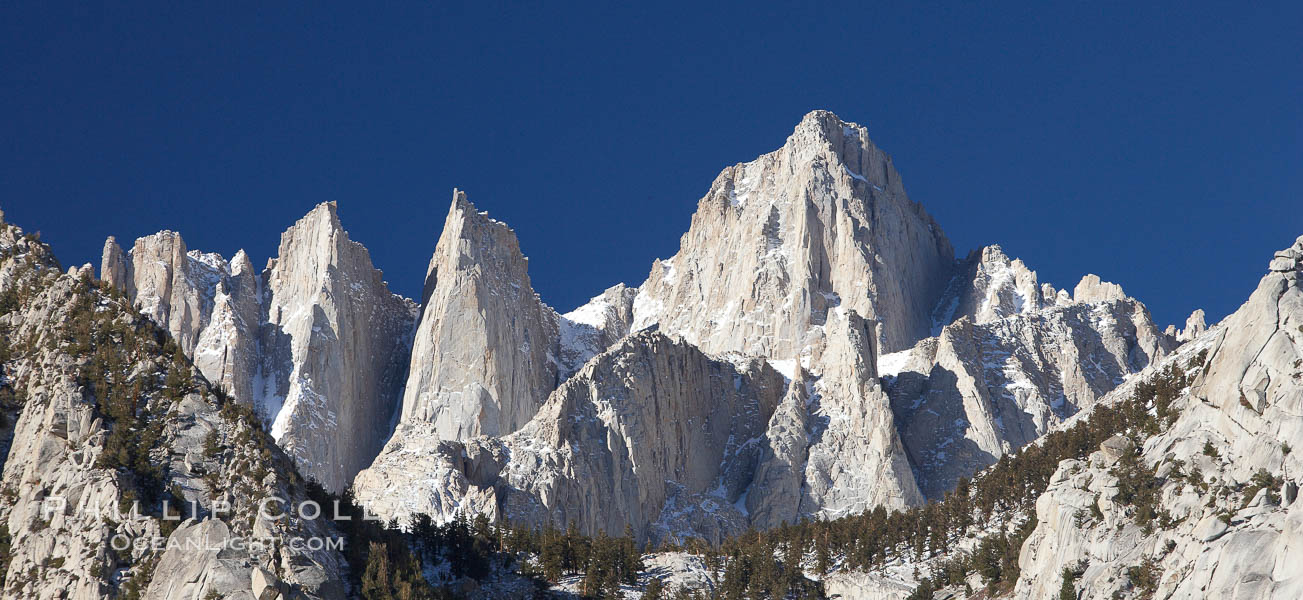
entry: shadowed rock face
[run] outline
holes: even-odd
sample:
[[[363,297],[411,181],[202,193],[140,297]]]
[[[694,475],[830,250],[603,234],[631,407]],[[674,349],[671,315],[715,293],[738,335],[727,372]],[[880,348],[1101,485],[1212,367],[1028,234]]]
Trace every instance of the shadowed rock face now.
[[[255,401],[272,418],[272,434],[307,474],[319,480],[329,490],[340,491],[349,485],[356,473],[370,463],[392,430],[408,361],[415,311],[412,303],[389,292],[380,272],[373,267],[367,249],[347,237],[331,204],[320,205],[282,235],[278,257],[264,273],[266,294],[265,319],[259,335],[263,353],[260,374],[261,390],[255,390]]]
[[[967,316],[943,328],[940,337],[925,340],[909,351],[890,357],[896,365],[886,381],[903,440],[926,497],[939,497],[964,478],[1033,441],[1106,395],[1129,377],[1164,358],[1177,344],[1158,332],[1142,303],[1126,297],[1098,303],[1069,303],[976,324]]]
[[[238,400],[253,405],[268,424],[280,444],[295,458],[301,470],[334,492],[346,488],[357,471],[369,464],[390,432],[401,394],[415,313],[414,304],[390,293],[363,246],[350,240],[339,221],[333,202],[320,205],[283,234],[278,255],[259,276],[242,250],[229,263],[217,255],[188,251],[179,233],[165,231],[137,240],[130,252],[124,254],[112,238],[106,242],[101,271],[103,280],[121,290],[146,315],[166,328],[203,374]]]

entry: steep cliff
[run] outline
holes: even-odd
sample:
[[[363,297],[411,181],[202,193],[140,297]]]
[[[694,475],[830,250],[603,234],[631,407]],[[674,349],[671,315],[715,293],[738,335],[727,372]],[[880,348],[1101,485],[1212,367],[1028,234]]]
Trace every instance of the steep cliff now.
[[[477,211],[462,192],[456,191],[427,272],[421,318],[416,333],[402,411],[403,423],[430,423],[440,439],[459,440],[481,435],[506,435],[527,423],[558,382],[558,315],[543,303],[530,285],[527,260],[521,252],[515,234],[506,225]]]
[[[807,344],[810,328],[825,323],[829,309],[840,306],[881,323],[877,344],[887,352],[904,349],[930,334],[932,310],[949,280],[954,263],[954,251],[931,216],[918,204],[910,201],[889,156],[872,144],[864,127],[842,121],[827,111],[815,111],[805,116],[783,147],[754,161],[724,169],[701,201],[676,256],[655,262],[634,303],[634,330],[657,323],[662,331],[677,334],[708,352],[734,351],[782,360],[794,359]]]
[[[151,321],[160,313],[138,313],[110,287],[100,287],[86,275],[60,275],[47,248],[0,222],[0,296],[6,299],[0,325],[5,347],[2,359],[5,437],[11,442],[4,457],[0,517],[4,530],[3,598],[102,598],[117,594],[163,600],[209,597],[253,598],[270,584],[274,592],[308,598],[344,598],[346,568],[338,553],[313,549],[291,541],[338,535],[328,523],[297,518],[271,520],[254,516],[263,497],[278,497],[291,504],[307,499],[291,464],[234,404],[224,403],[179,354],[179,346]],[[259,545],[225,543],[257,537]],[[165,510],[185,520],[167,520]]]
[[[747,499],[752,525],[762,529],[813,518],[829,519],[861,512],[878,506],[900,509],[923,501],[900,439],[888,398],[877,378],[874,326],[852,311],[833,310],[826,325],[816,332],[814,345],[793,379],[793,386],[780,409],[769,421],[763,444],[765,450]]]
[[[1046,285],[1038,287],[1034,273],[988,249],[967,292],[956,305],[959,319],[909,350],[884,357],[881,363],[905,444],[925,495],[934,498],[953,488],[957,481],[996,461],[1001,456],[1035,440],[1122,384],[1127,378],[1162,359],[1178,345],[1176,341],[1158,331],[1144,305],[1122,293],[1121,288],[1088,275],[1078,302]],[[1108,294],[1088,294],[1087,289],[1110,289]]]
[[[358,499],[384,517],[405,518],[419,512],[446,519],[468,506],[517,522],[565,526],[573,522],[585,533],[622,532],[629,525],[640,538],[697,535],[716,540],[745,529],[744,496],[760,451],[757,442],[786,387],[781,376],[760,359],[741,360],[738,364],[709,357],[690,345],[654,332],[641,332],[596,357],[551,394],[536,416],[517,432],[498,438],[486,436],[434,446],[418,428],[406,429],[402,444],[391,442],[374,467],[358,476]],[[426,457],[419,471],[411,468],[423,453]]]
[[[1063,462],[1036,507],[1038,525],[1023,547],[1015,598],[1041,598],[1061,586],[1060,567],[1080,563],[1080,598],[1110,598],[1115,593],[1187,598],[1298,598],[1303,592],[1303,503],[1297,502],[1298,478],[1303,466],[1293,450],[1303,436],[1303,237],[1292,246],[1276,254],[1256,290],[1242,307],[1195,342],[1200,353],[1188,360],[1194,380],[1172,406],[1173,421],[1159,434],[1142,440],[1142,446],[1123,445],[1121,451],[1105,448],[1085,460]],[[1144,525],[1134,504],[1118,500],[1137,472],[1125,462],[1133,451],[1142,476],[1152,480],[1157,525]]]
[[[408,362],[414,307],[411,302],[389,292],[380,272],[373,267],[367,248],[351,240],[340,224],[333,202],[319,205],[282,235],[278,256],[264,273],[265,319],[260,331],[261,365],[254,402],[272,422],[271,434],[295,459],[301,470],[335,492],[347,487],[357,472],[369,465],[392,430]]]
[[[260,275],[242,250],[229,263],[217,255],[188,251],[179,233],[165,231],[137,240],[130,251],[124,254],[112,237],[106,242],[101,269],[103,281],[124,292],[141,312],[166,328],[205,376],[237,400],[252,405],[269,426],[278,442],[294,457],[303,471],[332,491],[344,490],[358,471],[370,463],[391,431],[399,406],[415,314],[414,304],[391,293],[363,246],[349,239],[339,220],[333,202],[319,205],[282,235],[278,255]]]

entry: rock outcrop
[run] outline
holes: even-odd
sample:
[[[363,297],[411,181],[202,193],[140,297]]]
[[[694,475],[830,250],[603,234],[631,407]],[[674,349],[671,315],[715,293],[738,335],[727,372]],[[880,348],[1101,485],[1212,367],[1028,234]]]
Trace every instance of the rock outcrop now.
[[[530,285],[527,260],[521,252],[515,234],[506,225],[477,211],[462,192],[457,190],[427,272],[422,314],[416,333],[403,403],[402,420],[405,424],[428,422],[441,440],[462,440],[481,435],[505,435],[517,430],[532,418],[558,381],[558,315],[543,303]]]
[[[390,293],[364,246],[349,239],[338,218],[333,202],[319,205],[282,235],[278,256],[264,273],[264,322],[260,331],[262,358],[254,402],[272,422],[271,434],[295,459],[301,471],[318,480],[327,490],[340,491],[348,486],[357,472],[369,465],[392,430],[408,362],[415,313],[413,303]]]
[[[661,331],[677,334],[708,352],[737,352],[783,360],[793,359],[807,346],[810,329],[824,323],[830,308],[843,307],[881,324],[877,345],[887,351],[902,350],[930,334],[932,309],[951,276],[955,253],[937,225],[921,206],[909,200],[889,156],[874,146],[863,126],[843,122],[830,112],[816,111],[805,116],[782,148],[751,162],[724,169],[699,205],[676,256],[655,262],[634,303],[634,330],[657,324]]]
[[[1102,281],[1097,275],[1088,274],[1078,283],[1073,292],[1073,301],[1080,303],[1096,303],[1114,300],[1122,300],[1127,298],[1121,286],[1113,283]]]
[[[953,488],[960,477],[967,477],[1006,454],[1032,442],[1122,384],[1126,378],[1159,361],[1174,349],[1175,343],[1159,333],[1143,304],[1129,297],[1099,301],[1100,296],[1085,294],[1090,303],[1068,301],[1058,293],[1042,296],[1057,299],[1046,308],[1032,309],[1032,295],[1018,313],[977,324],[968,313],[943,329],[938,337],[925,340],[910,350],[883,358],[883,365],[893,408],[901,428],[901,435],[926,496],[934,498]],[[970,314],[995,316],[996,302],[962,305],[977,307]],[[1036,290],[1034,273],[1023,290]],[[1112,284],[1092,284],[1109,290]]]
[[[340,491],[373,459],[392,429],[406,372],[416,306],[390,292],[363,245],[350,240],[340,224],[334,203],[321,204],[283,234],[278,255],[260,275],[242,250],[229,263],[217,255],[188,251],[179,233],[166,231],[136,240],[130,252],[124,254],[111,237],[106,243],[100,273],[105,282],[123,291],[140,311],[165,328],[206,377],[236,399],[254,406],[280,444],[297,460],[300,468],[330,491]]]
[[[12,299],[0,319],[6,345],[1,371],[8,415],[0,427],[10,443],[5,452],[0,513],[7,543],[3,598],[100,598],[125,592],[156,600],[249,596],[254,567],[276,574],[286,593],[306,598],[342,600],[346,593],[344,560],[337,552],[314,550],[290,540],[325,539],[339,535],[324,521],[219,518],[223,514],[254,515],[263,497],[280,497],[292,504],[306,499],[291,483],[293,466],[286,456],[252,431],[254,424],[220,407],[216,396],[190,365],[172,360],[146,316],[96,287],[88,274],[61,275],[46,247],[0,223],[0,296]],[[193,537],[211,542],[258,537],[260,544],[216,544],[206,555],[185,542]],[[184,524],[162,520],[162,499],[183,510]],[[187,296],[165,293],[152,297],[178,299]]]
[[[1205,320],[1205,312],[1201,309],[1196,309],[1188,318],[1184,328],[1175,335],[1176,339],[1181,342],[1187,342],[1196,339],[1206,331],[1207,327]]]
[[[900,509],[923,501],[898,434],[888,398],[877,378],[874,326],[851,311],[834,310],[817,336],[808,360],[809,372],[801,366],[782,405],[769,422],[763,443],[765,449],[746,501],[753,527],[768,528],[809,518],[830,519],[862,512],[878,506]]]
[[[1048,489],[1037,502],[1037,526],[1023,547],[1015,598],[1044,598],[1059,588],[1061,566],[1080,563],[1085,567],[1078,587],[1081,599],[1107,598],[1130,585],[1129,569],[1136,567],[1153,574],[1153,597],[1278,599],[1303,597],[1303,504],[1296,501],[1297,480],[1303,464],[1292,448],[1303,438],[1303,260],[1303,236],[1294,245],[1276,255],[1254,293],[1244,305],[1174,358],[1190,368],[1194,380],[1172,407],[1175,420],[1165,431],[1144,441],[1139,458],[1158,477],[1157,509],[1169,518],[1152,528],[1141,527],[1132,519],[1130,506],[1113,501],[1119,479],[1109,455],[1102,450],[1086,460],[1061,463]],[[1102,517],[1082,520],[1092,504]]]
[[[1039,284],[1036,272],[1031,270],[1019,259],[1010,259],[997,244],[973,252],[960,263],[944,294],[933,310],[932,316],[933,324],[932,337],[940,334],[940,328],[964,317],[979,325],[1011,316],[1034,313],[1044,308],[1071,303],[1072,299],[1065,291],[1058,291],[1048,284]]]
[[[536,416],[520,430],[499,438],[485,436],[442,444],[427,473],[438,473],[439,484],[426,486],[426,474],[400,472],[404,448],[392,443],[376,462],[393,461],[394,468],[372,468],[358,476],[357,499],[384,517],[403,518],[419,512],[447,520],[467,503],[488,511],[502,510],[514,523],[577,525],[582,532],[623,532],[628,525],[640,537],[692,534],[715,539],[745,529],[745,514],[735,505],[746,491],[759,451],[756,443],[785,389],[782,377],[760,358],[736,363],[711,358],[688,344],[652,331],[635,334],[598,356],[553,392]],[[413,498],[431,498],[427,506],[412,506]],[[413,439],[409,430],[401,438]]]

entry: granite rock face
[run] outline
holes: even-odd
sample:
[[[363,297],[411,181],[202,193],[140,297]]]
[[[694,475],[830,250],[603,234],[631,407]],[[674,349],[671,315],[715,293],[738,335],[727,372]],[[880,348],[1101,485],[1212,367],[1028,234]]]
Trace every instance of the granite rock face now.
[[[558,315],[538,298],[529,282],[528,265],[514,233],[504,224],[477,211],[462,192],[457,190],[427,272],[422,314],[417,330],[403,404],[402,423],[430,422],[440,439],[462,440],[483,434],[497,436],[516,431],[532,418],[549,393],[558,383]]]
[[[401,422],[380,458],[354,482],[358,498],[383,516],[403,519],[422,512],[444,521],[460,512],[484,512],[515,521],[577,523],[587,528],[631,524],[641,535],[660,539],[699,535],[711,540],[748,526],[764,528],[805,518],[833,518],[881,506],[901,509],[943,492],[1001,456],[1029,443],[1177,345],[1154,328],[1143,305],[1093,275],[1085,278],[1074,295],[1039,282],[1035,272],[991,245],[958,261],[936,222],[907,197],[888,157],[871,144],[863,128],[817,111],[804,118],[782,149],[722,172],[700,203],[676,257],[655,263],[647,281],[637,289],[615,286],[574,311],[558,316],[534,295],[523,256],[512,230],[478,212],[457,192],[430,266]],[[731,461],[728,490],[710,495],[669,473],[682,492],[651,495],[663,505],[618,501],[629,520],[616,523],[570,492],[630,480],[619,462],[559,466],[542,481],[512,480],[509,473],[533,471],[535,448],[588,447],[594,442],[564,438],[584,432],[563,424],[586,417],[586,402],[558,402],[556,395],[585,373],[610,347],[629,352],[653,330],[715,361],[762,358],[786,378],[770,391],[763,423],[743,461]],[[663,419],[677,418],[690,395],[683,382],[660,370],[633,370],[625,379],[651,378],[656,389],[684,389],[678,398],[658,394],[655,401]],[[672,454],[678,446],[655,438],[610,435],[608,451],[648,444]],[[643,352],[679,348],[657,343]]]
[[[733,354],[713,358],[684,341],[650,330],[635,333],[596,357],[554,391],[534,418],[517,432],[501,437],[482,436],[458,442],[440,441],[429,424],[403,424],[373,466],[359,475],[354,487],[359,501],[386,519],[405,520],[419,513],[446,521],[464,512],[483,513],[521,523],[577,524],[583,532],[622,531],[627,525],[643,540],[680,542],[692,536],[716,542],[752,527],[769,527],[807,517],[834,517],[878,506],[901,508],[922,501],[894,425],[888,399],[875,374],[874,327],[853,312],[837,310],[815,334],[812,354],[790,383],[764,359]]]
[[[430,443],[429,429],[405,424],[372,468],[358,476],[357,499],[385,518],[403,519],[419,512],[446,520],[467,504],[494,516],[509,516],[513,522],[578,526],[582,532],[623,531],[627,525],[644,538],[683,520],[692,523],[689,530],[717,538],[745,527],[745,518],[733,505],[744,492],[759,451],[755,445],[785,388],[782,377],[762,360],[752,359],[736,364],[710,358],[692,346],[657,333],[643,331],[598,356],[552,393],[535,417],[515,433],[500,437],[482,436],[460,442]],[[399,467],[424,456],[423,476]],[[414,492],[393,494],[396,483]],[[703,505],[725,510],[719,513],[703,509]],[[680,506],[683,510],[667,512],[666,506]],[[436,485],[424,484],[433,473]]]
[[[676,256],[656,262],[634,301],[634,330],[655,324],[708,352],[737,352],[783,360],[794,359],[807,344],[810,328],[823,324],[833,306],[849,309],[872,321],[881,321],[877,345],[887,351],[902,350],[930,334],[932,309],[950,277],[955,254],[939,227],[920,205],[909,200],[890,158],[873,144],[862,126],[841,121],[829,111],[815,111],[805,116],[783,147],[754,161],[724,169],[701,201]]]
[[[272,420],[271,435],[294,457],[301,470],[335,492],[347,487],[357,472],[369,465],[391,432],[408,363],[415,312],[412,302],[390,293],[380,271],[373,267],[367,248],[349,238],[340,223],[333,203],[321,204],[282,235],[278,256],[264,272],[264,321],[260,329],[261,362],[254,402]]]
[[[383,450],[370,467],[358,475],[353,486],[358,499],[382,517],[402,520],[423,513],[443,522],[460,513],[499,515],[499,484],[491,484],[501,465],[485,467],[465,456],[495,457],[503,450],[485,440],[503,439],[529,425],[554,391],[594,357],[626,337],[632,320],[633,290],[617,284],[575,311],[562,315],[541,301],[529,283],[528,263],[511,228],[476,210],[463,193],[457,190],[427,272],[422,312],[415,336],[401,419]],[[592,483],[573,473],[575,486]],[[526,517],[510,514],[512,521]]]
[[[204,375],[236,399],[254,406],[280,443],[297,461],[301,470],[333,492],[346,488],[356,473],[369,464],[391,432],[405,376],[416,306],[390,292],[364,247],[348,238],[331,203],[321,204],[282,235],[278,255],[260,275],[242,250],[229,262],[217,255],[188,251],[179,233],[166,231],[136,240],[130,252],[123,253],[112,237],[106,242],[100,274],[105,282],[123,291],[142,313],[164,326]]]
[[[142,312],[167,329],[185,353],[192,353],[212,314],[215,289],[227,268],[220,256],[195,251],[189,252],[179,233],[163,231],[137,240],[129,253],[124,254],[113,238],[106,240],[101,269],[101,278],[125,292]]]
[[[1143,304],[1131,298],[1100,300],[1101,296],[1083,295],[1092,302],[1068,301],[1065,294],[1046,294],[1040,298],[1055,298],[1053,305],[1033,301],[1030,295],[1020,311],[976,324],[974,316],[1004,314],[990,310],[1000,303],[960,303],[977,308],[909,350],[884,357],[882,367],[903,440],[926,497],[940,497],[960,480],[1036,439],[1095,402],[1130,377],[1162,359],[1176,347],[1176,342],[1158,331]],[[1086,285],[1121,290],[1112,284],[1100,284],[1088,276]],[[1034,272],[1022,289],[1036,290]]]
[[[768,528],[809,518],[831,519],[870,510],[878,506],[897,510],[923,501],[899,436],[889,400],[876,377],[875,326],[852,311],[833,310],[826,325],[819,330],[811,353],[796,375],[779,411],[770,420],[763,443],[765,450],[746,500],[752,527]]]
[[[5,441],[0,519],[9,535],[3,598],[105,598],[133,585],[149,599],[174,600],[209,597],[250,598],[251,572],[256,566],[276,575],[287,593],[304,598],[342,600],[346,593],[344,560],[335,552],[310,550],[287,540],[339,535],[326,522],[231,519],[231,525],[212,517],[218,502],[241,514],[253,514],[260,499],[271,494],[295,502],[305,498],[289,485],[292,464],[282,452],[247,442],[252,424],[221,410],[207,383],[186,363],[175,363],[151,334],[146,320],[158,316],[134,312],[128,303],[95,287],[88,274],[62,275],[45,245],[20,237],[17,228],[0,223],[0,295],[17,298],[0,319],[9,347],[3,366],[3,383],[13,394],[0,430]],[[131,424],[107,418],[105,405],[129,396],[144,416],[140,425],[151,430],[149,457],[158,488],[170,491],[183,506],[193,501],[200,511],[169,535],[158,506],[145,502],[149,479],[138,471],[114,467],[109,440]],[[183,542],[196,533],[210,540],[260,535],[264,545],[229,546],[201,557]],[[94,345],[58,342],[87,335],[85,328],[117,337],[140,331],[146,339]],[[159,385],[173,369],[193,385],[182,396],[172,398]],[[114,376],[123,380],[111,386],[95,372],[104,365],[115,365]],[[134,516],[121,505],[141,501]]]
[[[232,397],[245,402],[255,402],[263,390],[254,388],[262,364],[261,360],[262,280],[244,251],[239,251],[228,264],[214,291],[212,312],[190,357],[206,378],[228,392]]]
[[[1086,568],[1078,587],[1085,598],[1108,598],[1125,585],[1127,569],[1149,560],[1158,574],[1154,597],[1276,599],[1303,597],[1303,503],[1297,502],[1297,480],[1303,464],[1292,448],[1303,437],[1303,270],[1303,236],[1294,245],[1278,253],[1247,303],[1173,357],[1175,363],[1190,367],[1194,380],[1173,406],[1177,419],[1167,430],[1144,441],[1140,457],[1160,477],[1159,509],[1171,514],[1173,524],[1147,531],[1130,519],[1130,507],[1110,501],[1117,480],[1105,451],[1094,454],[1087,461],[1062,462],[1048,489],[1037,502],[1037,527],[1024,545],[1020,561],[1021,573],[1014,597],[1043,599],[1058,589],[1061,565],[1084,561]],[[1279,488],[1259,489],[1252,496],[1243,490],[1260,472],[1284,482]],[[1103,519],[1077,520],[1094,503]],[[1176,474],[1200,471],[1202,483]]]
[[[640,537],[679,538],[686,533],[716,540],[745,528],[745,517],[735,506],[747,489],[759,452],[756,443],[786,388],[780,375],[761,359],[716,360],[688,344],[657,333],[639,333],[595,358],[554,393],[536,418],[522,430],[501,440],[510,459],[502,468],[499,495],[508,514],[528,522],[577,523],[584,532],[623,531],[628,524]]]

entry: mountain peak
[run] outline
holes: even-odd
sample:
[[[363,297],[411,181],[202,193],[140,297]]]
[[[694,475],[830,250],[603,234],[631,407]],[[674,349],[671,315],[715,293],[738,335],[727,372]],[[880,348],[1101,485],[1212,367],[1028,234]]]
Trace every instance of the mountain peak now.
[[[450,211],[463,211],[476,212],[475,206],[469,201],[466,192],[458,188],[454,188]]]
[[[781,148],[721,172],[700,204],[676,257],[656,263],[635,299],[635,330],[657,323],[666,331],[680,334],[709,352],[737,350],[787,361],[800,352],[812,327],[822,326],[830,308],[844,305],[871,320],[887,315],[876,341],[889,352],[906,348],[932,331],[929,307],[943,292],[954,262],[953,248],[931,216],[918,204],[910,201],[889,157],[870,142],[865,128],[821,110],[807,113]]]
[[[230,271],[232,275],[240,275],[246,273],[254,273],[253,263],[244,249],[239,249],[230,262]]]
[[[296,228],[305,222],[320,223],[325,223],[332,230],[338,230],[342,231],[343,228],[338,216],[337,202],[333,201],[321,202],[315,206],[302,218],[295,225]]]
[[[844,136],[866,131],[866,128],[859,124],[843,120],[831,111],[820,109],[815,109],[804,115],[796,127],[798,131],[803,129],[822,132],[826,135],[837,132]]]
[[[539,300],[530,283],[527,259],[521,251],[518,238],[508,226],[477,210],[462,190],[454,189],[450,209],[430,261],[422,294],[422,311],[414,344],[414,360],[403,402],[403,422],[433,421],[447,438],[468,437],[484,432],[492,434],[511,432],[528,419],[546,394],[544,381],[555,382],[555,368],[546,359],[556,332],[556,314]],[[456,420],[466,413],[449,414],[465,407],[451,401],[470,382],[486,382],[484,393],[493,407],[464,423]],[[481,363],[448,350],[452,339],[465,346],[487,349],[467,356],[496,356],[502,358]],[[499,377],[499,373],[514,373],[513,377]],[[465,367],[475,362],[475,369]]]
[[[859,155],[869,151],[880,152],[869,137],[867,128],[860,124],[843,120],[831,111],[823,110],[815,110],[806,114],[797,125],[787,143],[798,145],[819,142],[828,143],[853,169],[859,161]],[[846,149],[854,149],[847,160]]]
[[[1269,270],[1275,272],[1286,272],[1303,270],[1303,236],[1300,236],[1291,247],[1282,250],[1275,253],[1272,260],[1269,265]]]
[[[515,236],[513,229],[504,222],[490,217],[488,212],[479,210],[469,199],[465,191],[454,187],[452,200],[449,210],[448,216],[444,226],[444,232],[448,231],[454,222],[467,223],[473,222],[501,228]]]
[[[1073,301],[1079,303],[1094,303],[1126,299],[1126,295],[1121,286],[1115,283],[1104,281],[1098,276],[1094,274],[1086,274],[1073,290]]]

